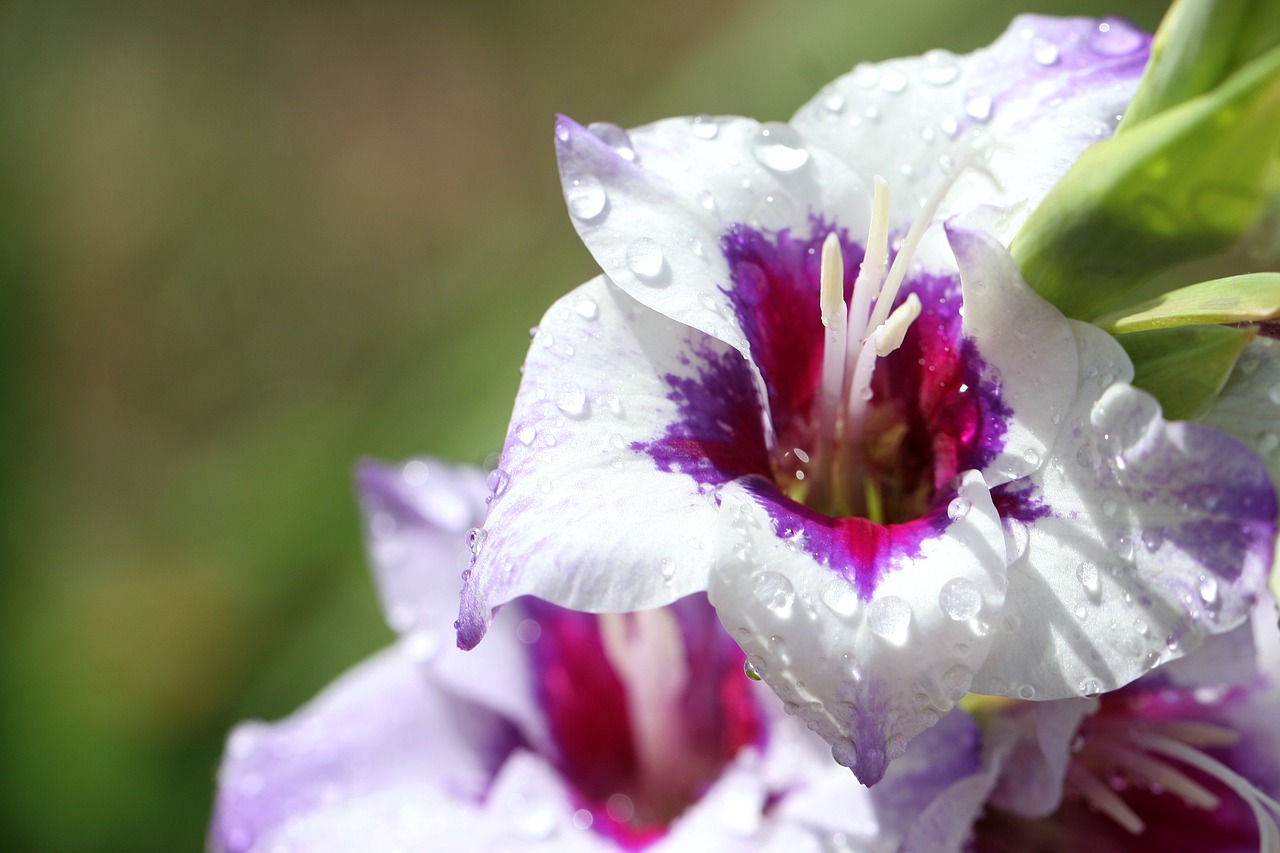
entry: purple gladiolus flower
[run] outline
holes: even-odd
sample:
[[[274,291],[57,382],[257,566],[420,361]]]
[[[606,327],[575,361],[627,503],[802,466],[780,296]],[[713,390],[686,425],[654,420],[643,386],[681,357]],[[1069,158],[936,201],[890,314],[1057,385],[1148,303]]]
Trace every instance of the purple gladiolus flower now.
[[[1004,247],[1018,225],[1086,146],[1110,133],[1145,67],[1150,39],[1122,23],[1026,17],[986,50],[962,58],[941,52],[857,69],[828,86],[787,124],[709,117],[665,120],[633,131],[560,119],[555,134],[566,200],[579,233],[605,273],[553,305],[535,336],[463,596],[458,637],[464,649],[479,644],[496,609],[524,595],[589,612],[645,611],[704,590],[752,668],[864,783],[874,784],[915,737],[944,719],[967,691],[1045,701],[1112,691],[1242,624],[1272,564],[1276,495],[1261,460],[1235,438],[1199,424],[1165,422],[1155,399],[1132,386],[1133,365],[1113,337],[1067,318],[1027,287]]]
[[[276,724],[245,722],[229,738],[209,841],[214,853],[376,850],[612,851],[716,851],[945,850],[966,836],[982,804],[951,789],[981,769],[979,730],[959,711],[928,733],[873,793],[830,760],[826,745],[782,712],[770,691],[743,675],[744,657],[699,595],[658,611],[599,618],[525,598],[504,611],[483,650],[465,654],[440,641],[448,635],[465,555],[464,531],[482,516],[483,477],[477,472],[417,459],[394,469],[369,462],[359,472],[369,549],[389,619],[401,634],[399,643],[353,669],[291,718]]]

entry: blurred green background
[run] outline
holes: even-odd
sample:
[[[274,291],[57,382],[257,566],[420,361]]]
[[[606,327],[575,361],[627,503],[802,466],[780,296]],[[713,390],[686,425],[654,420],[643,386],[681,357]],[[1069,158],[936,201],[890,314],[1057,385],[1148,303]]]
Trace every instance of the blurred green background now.
[[[529,329],[552,299],[594,271],[563,213],[550,141],[553,113],[633,125],[668,115],[707,112],[784,119],[823,84],[860,60],[919,53],[934,46],[964,51],[993,40],[1017,11],[1124,15],[1151,29],[1165,3],[866,0],[647,0],[541,0],[537,2],[179,3],[26,1],[0,6],[0,434],[8,470],[0,486],[0,839],[18,851],[200,851],[223,735],[239,718],[284,716],[342,670],[389,640],[364,568],[349,476],[354,459],[429,453],[480,464],[500,444]]]

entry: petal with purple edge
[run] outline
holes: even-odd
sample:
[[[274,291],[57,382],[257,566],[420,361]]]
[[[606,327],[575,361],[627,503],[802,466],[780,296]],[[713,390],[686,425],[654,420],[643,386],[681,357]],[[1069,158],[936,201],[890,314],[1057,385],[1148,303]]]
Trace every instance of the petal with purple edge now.
[[[1150,37],[1123,21],[1020,16],[993,45],[962,57],[936,50],[919,57],[862,65],[828,85],[791,120],[806,138],[837,155],[862,173],[894,176],[895,187],[905,186],[895,202],[894,222],[910,221],[917,211],[916,200],[928,196],[963,158],[977,135],[992,142],[987,168],[999,185],[977,171],[961,176],[942,210],[942,216],[986,204],[1004,207],[1027,201],[1026,210],[1009,217],[997,235],[1007,243],[1024,217],[1089,144],[1110,135],[1132,96],[1146,64]]]
[[[446,631],[456,612],[452,600],[461,587],[461,573],[467,564],[466,531],[484,520],[486,491],[484,474],[477,469],[450,465],[432,459],[414,459],[397,466],[366,460],[357,467],[356,482],[364,522],[366,547],[388,623],[401,634]]]
[[[866,784],[876,783],[912,737],[936,723],[968,689],[971,676],[985,658],[990,625],[1004,605],[1005,543],[999,519],[980,474],[965,473],[954,501],[915,523],[881,526],[859,519],[827,519],[795,505],[762,480],[731,484],[723,489],[720,525],[708,594],[723,623],[747,653],[753,668],[808,725],[833,746],[833,754]]]
[[[630,131],[632,158],[625,157],[590,131],[563,117],[556,126],[557,151],[563,184],[573,221],[582,239],[609,278],[639,302],[664,315],[714,336],[749,356],[751,346],[737,322],[725,289],[731,274],[719,245],[732,224],[768,231],[807,226],[813,216],[837,217],[852,234],[863,235],[870,221],[870,173],[857,178],[848,167],[823,150],[811,151],[787,125],[727,117],[716,119],[668,119]],[[588,218],[575,203],[586,188],[599,194]]]
[[[459,644],[468,649],[480,640],[495,608],[521,595],[532,595],[572,609],[602,612],[653,608],[705,588],[716,516],[715,487],[734,478],[768,470],[763,431],[763,409],[745,359],[722,343],[643,307],[602,277],[565,296],[544,316],[527,359],[497,477],[499,484],[464,588],[459,623]]]
[[[1009,600],[990,655],[974,682],[974,691],[1043,699],[1092,694],[1121,687],[1150,669],[1198,647],[1207,636],[1231,630],[1245,619],[1271,562],[1275,528],[1276,494],[1259,459],[1235,439],[1199,424],[1165,422],[1153,397],[1124,383],[1133,368],[1115,340],[1093,326],[1071,322],[1081,350],[1076,398],[1043,465],[1029,477],[994,491],[1001,513],[1022,521],[1027,529],[1025,550],[1009,571]]]
[[[273,849],[267,839],[287,836],[290,826],[300,827],[318,819],[341,824],[345,813],[357,815],[387,799],[404,800],[398,792],[449,792],[452,798],[479,797],[493,771],[517,741],[514,728],[484,709],[463,705],[431,687],[403,646],[394,647],[358,666],[290,718],[276,724],[245,722],[231,734],[219,779],[219,791],[211,832],[212,848],[227,853]]]

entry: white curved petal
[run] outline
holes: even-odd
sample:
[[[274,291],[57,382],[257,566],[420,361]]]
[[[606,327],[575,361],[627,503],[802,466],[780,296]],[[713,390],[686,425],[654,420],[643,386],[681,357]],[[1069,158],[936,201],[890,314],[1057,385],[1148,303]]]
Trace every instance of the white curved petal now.
[[[986,735],[988,753],[998,777],[990,796],[990,804],[1030,819],[1044,817],[1056,811],[1061,802],[1067,767],[1072,755],[1072,746],[1082,721],[1098,709],[1098,700],[1078,698],[1019,705],[994,715]]]
[[[977,692],[1047,699],[1110,691],[1199,646],[1208,635],[1225,632],[1243,622],[1270,566],[1276,507],[1274,490],[1258,458],[1231,437],[1198,424],[1164,422],[1155,398],[1116,379],[1131,375],[1130,363],[1114,339],[1094,327],[1072,322],[1081,351],[1076,398],[1045,464],[1029,478],[1001,488],[1025,523],[1025,550],[1009,571],[1008,604],[987,662],[973,682]]]
[[[750,346],[724,290],[730,286],[730,272],[721,243],[734,223],[767,232],[792,229],[808,233],[814,216],[847,229],[855,240],[865,235],[870,219],[870,173],[855,173],[824,150],[810,151],[786,124],[762,124],[746,118],[670,118],[629,132],[631,158],[581,126],[563,117],[557,124],[556,139],[563,187],[576,229],[607,276],[637,301],[668,317],[714,336],[749,356]]]
[[[708,594],[722,622],[747,653],[749,661],[788,706],[833,747],[833,755],[866,784],[874,784],[912,738],[935,723],[963,696],[986,654],[990,624],[1004,605],[1005,544],[999,520],[980,474],[966,473],[952,508],[941,517],[896,527],[908,532],[900,542],[890,526],[854,543],[852,566],[833,566],[840,558],[832,546],[820,557],[812,556],[807,545],[831,534],[820,527],[831,520],[794,514],[780,523],[748,484],[734,483],[723,490],[720,526]]]
[[[339,822],[340,812],[379,812],[385,798],[398,798],[404,790],[445,792],[462,800],[481,796],[494,769],[516,740],[514,728],[486,710],[462,704],[435,689],[422,675],[411,654],[402,645],[390,648],[353,669],[288,719],[274,724],[244,722],[231,734],[219,778],[219,792],[211,833],[213,846],[224,853],[274,849],[268,840],[289,835],[288,827]],[[312,843],[298,849],[331,850],[339,848]]]
[[[964,300],[963,331],[972,340],[984,369],[984,380],[998,386],[1003,426],[998,437],[1001,447],[989,449],[992,457],[983,467],[983,475],[992,487],[1026,475],[1045,461],[1074,398],[1078,366],[1077,343],[1065,316],[1025,284],[1007,250],[989,235],[948,225],[947,233],[960,270]]]
[[[493,609],[521,595],[532,595],[572,609],[600,612],[650,609],[705,588],[716,516],[714,487],[735,476],[767,468],[760,407],[744,358],[724,344],[643,307],[602,277],[563,297],[544,317],[529,353],[495,484],[499,485],[464,589],[458,641],[468,649],[481,639]]]
[[[922,57],[862,65],[830,84],[796,114],[791,122],[809,139],[833,152],[859,171],[889,177],[895,188],[894,221],[911,222],[921,200],[934,191],[975,142],[990,148],[989,169],[999,186],[977,171],[962,175],[940,212],[943,217],[984,204],[1006,207],[1026,203],[1021,211],[1012,212],[997,234],[1006,244],[1029,212],[1088,145],[1111,133],[1128,104],[1146,64],[1149,37],[1121,21],[1020,16],[993,45],[962,57],[935,50]]]
[[[454,601],[461,588],[461,574],[469,559],[466,543],[466,531],[482,522],[485,512],[485,476],[479,469],[449,464],[421,457],[395,466],[373,461],[362,461],[355,476],[364,523],[366,548],[388,623],[400,634],[445,632],[455,617]]]
[[[1246,346],[1219,397],[1203,417],[1202,422],[1237,438],[1256,452],[1267,466],[1273,483],[1280,484],[1280,341],[1260,336]]]

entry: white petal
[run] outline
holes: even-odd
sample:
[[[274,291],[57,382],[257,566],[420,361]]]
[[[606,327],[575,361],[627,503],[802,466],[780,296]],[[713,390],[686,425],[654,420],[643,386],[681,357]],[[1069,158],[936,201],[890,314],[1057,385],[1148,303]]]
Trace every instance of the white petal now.
[[[273,724],[254,722],[241,724],[230,736],[219,778],[219,793],[211,834],[215,848],[231,853],[273,849],[265,840],[295,831],[287,828],[318,820],[341,823],[341,814],[348,810],[358,814],[402,790],[447,792],[456,797],[479,796],[494,768],[514,743],[515,729],[484,709],[459,704],[422,678],[416,662],[403,645],[389,649],[353,669],[287,720]],[[299,849],[331,850],[333,846],[305,845]]]
[[[960,270],[964,298],[963,331],[972,340],[984,368],[984,381],[997,386],[1003,425],[992,438],[1000,443],[988,449],[989,458],[982,467],[985,479],[993,487],[1025,475],[1039,467],[1047,457],[1075,395],[1078,366],[1077,342],[1065,316],[1025,284],[1006,249],[988,235],[948,225],[947,233]]]
[[[760,404],[745,359],[722,343],[643,307],[601,277],[556,302],[542,321],[529,354],[500,465],[502,487],[495,496],[463,595],[458,637],[465,648],[480,641],[493,609],[526,593],[578,611],[626,611],[656,607],[705,588],[716,516],[715,487],[738,475],[767,470]]]
[[[1023,514],[1029,531],[1024,555],[1010,567],[1007,609],[986,665],[974,680],[974,691],[1043,699],[1092,694],[1120,687],[1152,668],[1197,648],[1208,635],[1228,631],[1244,620],[1270,566],[1276,507],[1274,491],[1259,460],[1233,438],[1198,424],[1164,422],[1155,398],[1120,381],[1132,373],[1127,357],[1112,338],[1091,325],[1071,323],[1081,349],[1076,397],[1045,463],[1032,476],[995,490],[997,503],[1007,500],[1005,513]]]
[[[832,520],[804,511],[759,483],[733,484],[724,489],[716,561],[707,592],[723,623],[747,653],[749,661],[784,701],[833,747],[833,754],[867,784],[874,784],[911,739],[941,718],[968,689],[970,678],[985,657],[990,624],[1004,605],[1005,544],[999,520],[980,474],[968,472],[949,511],[910,524],[860,531],[850,551],[842,557],[833,543],[848,534],[831,532]]]
[[[964,149],[977,143],[991,146],[989,168],[999,187],[977,171],[962,176],[942,209],[942,217],[983,204],[1005,207],[1025,202],[1025,208],[1007,219],[998,235],[1006,244],[1028,213],[1088,145],[1110,134],[1131,98],[1147,61],[1149,38],[1122,21],[1022,16],[991,46],[959,58],[938,50],[919,57],[859,66],[824,89],[791,120],[807,138],[833,152],[860,172],[883,174],[895,188],[894,222],[910,222],[918,208],[918,200],[928,196],[964,157]]]
[[[614,148],[567,118],[558,122],[556,134],[562,181],[572,214],[584,189],[599,190],[602,207],[593,217],[572,216],[580,235],[605,273],[634,299],[666,316],[707,333],[749,355],[750,346],[725,292],[732,277],[721,246],[732,224],[744,225],[765,233],[788,229],[809,233],[812,215],[848,229],[855,239],[862,239],[870,220],[870,172],[855,174],[824,150],[812,151],[786,124],[762,124],[748,119],[725,117],[713,119],[672,118],[630,131],[634,160],[621,156]]]
[[[485,476],[479,469],[446,464],[437,460],[421,458],[394,466],[372,461],[361,462],[356,477],[365,530],[366,548],[389,625],[400,634],[418,634],[420,645],[429,641],[426,635],[446,633],[456,614],[454,602],[461,587],[461,573],[469,560],[465,533],[483,520],[485,509]]]

